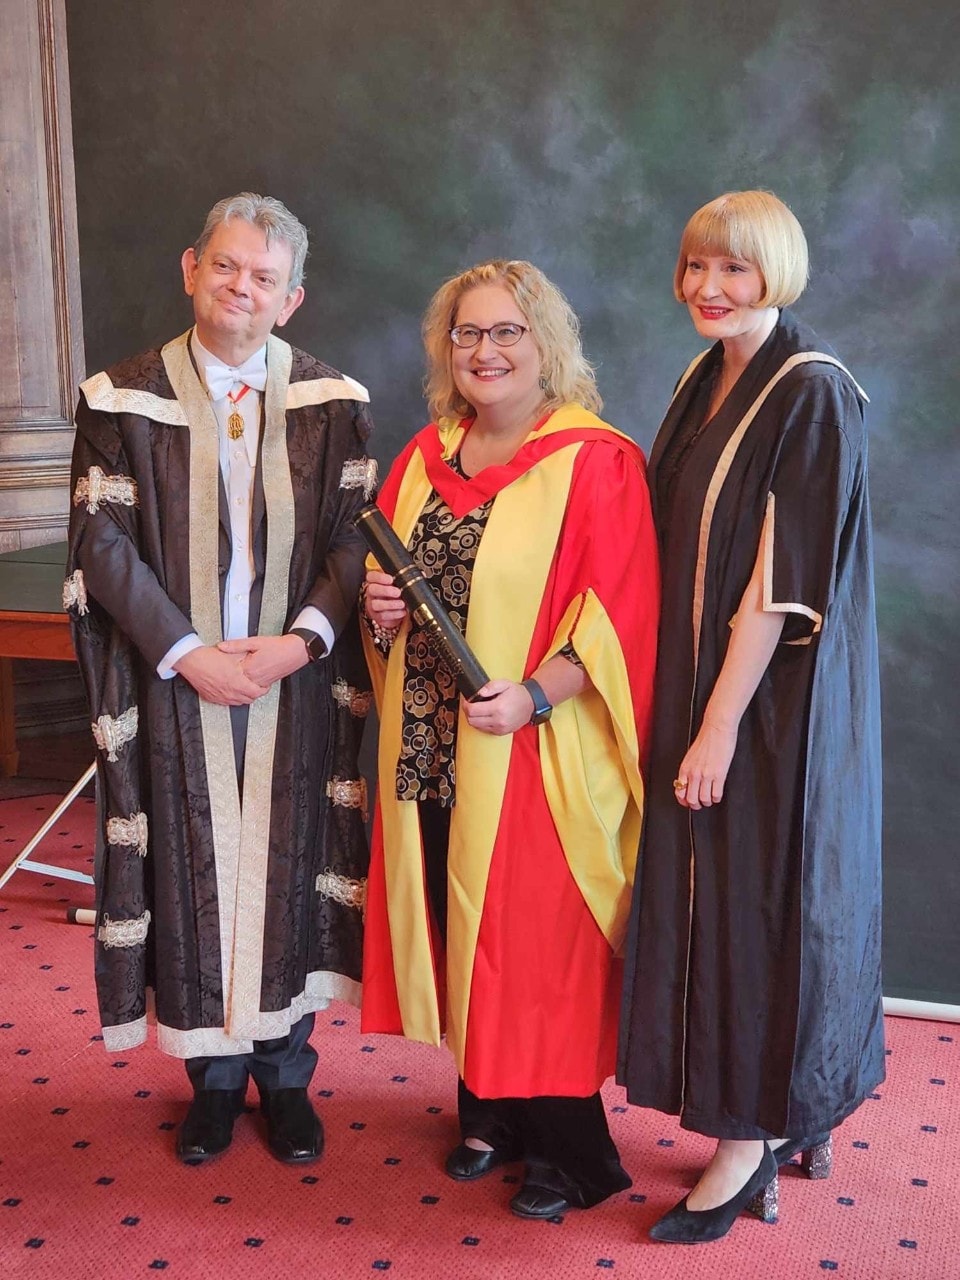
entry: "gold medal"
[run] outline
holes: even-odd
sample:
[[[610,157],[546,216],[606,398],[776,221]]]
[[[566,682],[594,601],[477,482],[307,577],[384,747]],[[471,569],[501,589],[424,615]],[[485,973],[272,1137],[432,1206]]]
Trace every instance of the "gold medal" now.
[[[229,439],[234,441],[240,439],[244,433],[244,420],[237,406],[239,402],[250,389],[248,385],[244,385],[239,394],[235,396],[228,392],[226,397],[234,407],[227,420],[227,427]]]

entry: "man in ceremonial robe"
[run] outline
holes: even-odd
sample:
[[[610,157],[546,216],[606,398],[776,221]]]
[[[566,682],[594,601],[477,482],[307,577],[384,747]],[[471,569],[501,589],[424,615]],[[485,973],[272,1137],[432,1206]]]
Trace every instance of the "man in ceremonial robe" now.
[[[307,231],[278,200],[242,192],[213,206],[198,242],[182,256],[185,291],[193,300],[195,326],[161,348],[124,361],[82,383],[72,475],[73,502],[66,596],[97,744],[100,821],[97,878],[96,977],[105,1048],[116,1053],[141,1044],[153,1019],[161,1050],[184,1059],[195,1096],[178,1136],[177,1155],[193,1164],[227,1148],[252,1075],[258,1087],[271,1151],[285,1162],[315,1160],[322,1148],[322,1130],[306,1095],[317,1057],[309,1042],[315,1014],[333,998],[358,1000],[366,861],[363,786],[355,760],[368,700],[354,612],[365,556],[352,518],[374,488],[375,465],[364,452],[371,425],[363,386],[272,335],[301,306]]]

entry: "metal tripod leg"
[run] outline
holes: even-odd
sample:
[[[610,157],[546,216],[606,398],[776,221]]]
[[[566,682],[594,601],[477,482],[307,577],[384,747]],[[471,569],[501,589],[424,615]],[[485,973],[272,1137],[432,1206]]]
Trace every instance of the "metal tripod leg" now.
[[[88,884],[94,884],[93,876],[75,870],[27,860],[33,851],[83,789],[95,776],[96,766],[94,762],[87,770],[39,829],[0,876],[0,890],[18,869],[22,869]]]

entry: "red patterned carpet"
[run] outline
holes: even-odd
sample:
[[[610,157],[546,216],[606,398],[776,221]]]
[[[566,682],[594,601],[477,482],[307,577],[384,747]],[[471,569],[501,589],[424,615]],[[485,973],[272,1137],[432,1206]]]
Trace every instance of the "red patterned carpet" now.
[[[635,1187],[594,1209],[542,1224],[516,1220],[505,1209],[518,1169],[469,1185],[452,1183],[442,1173],[442,1159],[455,1140],[455,1077],[447,1053],[385,1037],[359,1036],[356,1011],[337,1005],[319,1016],[315,1040],[321,1058],[313,1089],[327,1134],[327,1151],[318,1165],[280,1166],[265,1149],[257,1112],[240,1118],[231,1151],[205,1167],[185,1168],[173,1156],[174,1133],[188,1093],[181,1065],[146,1047],[121,1058],[106,1055],[99,1041],[91,972],[90,929],[65,923],[66,905],[90,905],[90,889],[20,871],[0,895],[0,1116],[0,1275],[118,1280],[163,1272],[170,1277],[303,1277],[344,1280],[390,1272],[391,1277],[433,1278],[646,1276],[690,1280],[817,1277],[828,1271],[847,1280],[960,1280],[960,1149],[957,1142],[960,1027],[888,1018],[888,1081],[835,1135],[835,1168],[829,1182],[809,1182],[794,1168],[781,1175],[780,1221],[772,1227],[744,1217],[721,1243],[693,1248],[651,1244],[644,1230],[687,1189],[711,1143],[681,1132],[673,1119],[627,1107],[619,1088],[605,1090],[612,1128]],[[89,865],[93,803],[81,799],[34,856],[46,862],[83,868]],[[52,796],[0,802],[0,869],[54,805]]]

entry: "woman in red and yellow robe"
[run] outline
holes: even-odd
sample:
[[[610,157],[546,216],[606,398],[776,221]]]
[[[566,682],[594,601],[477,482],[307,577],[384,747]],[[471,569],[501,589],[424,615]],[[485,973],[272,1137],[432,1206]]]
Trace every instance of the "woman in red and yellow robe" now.
[[[636,445],[584,406],[600,404],[567,301],[528,263],[494,263],[475,268],[441,288],[424,323],[431,368],[431,407],[459,412],[422,430],[394,463],[379,503],[416,558],[426,509],[449,531],[473,515],[479,535],[459,539],[471,548],[453,572],[434,575],[436,556],[423,556],[421,566],[442,599],[452,580],[460,583],[467,641],[492,679],[485,689],[489,701],[460,704],[449,750],[451,784],[429,802],[413,802],[398,775],[412,686],[410,659],[416,633],[389,579],[374,569],[367,577],[368,654],[380,711],[379,792],[366,916],[363,1027],[438,1044],[444,1032],[459,1069],[462,1143],[446,1161],[450,1176],[469,1180],[514,1157],[527,1160],[526,1180],[510,1207],[523,1216],[550,1216],[571,1205],[586,1207],[629,1185],[608,1132],[597,1090],[614,1068],[623,940],[643,809],[642,761],[648,728],[657,621],[658,573],[643,456]],[[559,352],[549,345],[558,311],[567,321]],[[435,884],[438,841],[442,886]],[[543,694],[553,711],[544,719]]]

